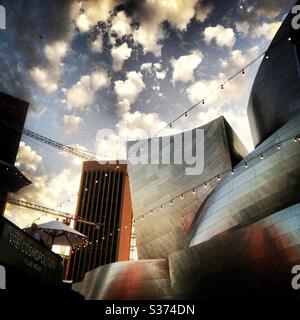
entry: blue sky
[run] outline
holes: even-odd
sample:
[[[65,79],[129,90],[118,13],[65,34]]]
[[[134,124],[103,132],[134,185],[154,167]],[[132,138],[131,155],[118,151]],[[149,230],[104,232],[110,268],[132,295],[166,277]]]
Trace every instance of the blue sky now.
[[[189,0],[152,0],[136,1],[114,0],[69,1],[57,0],[23,0],[17,1],[0,1],[6,8],[8,29],[0,31],[0,90],[24,99],[31,104],[25,127],[66,144],[75,145],[99,154],[109,155],[113,158],[125,157],[122,140],[138,138],[143,130],[156,132],[188,107],[205,96],[207,92],[216,91],[207,102],[194,110],[189,117],[174,124],[174,130],[184,130],[199,126],[223,114],[249,150],[253,147],[246,112],[250,91],[259,62],[246,71],[245,77],[239,77],[219,92],[216,87],[266,49],[285,15],[295,1],[254,0],[232,1]],[[68,199],[59,209],[74,212],[82,162],[23,136],[17,163],[21,170],[33,181],[33,185],[22,190],[17,196],[26,200],[52,207]],[[9,206],[5,215],[21,226],[29,223],[40,214]],[[105,129],[114,130],[106,140],[97,138],[98,131]],[[43,221],[52,218],[46,216]],[[127,128],[119,131],[126,124]]]

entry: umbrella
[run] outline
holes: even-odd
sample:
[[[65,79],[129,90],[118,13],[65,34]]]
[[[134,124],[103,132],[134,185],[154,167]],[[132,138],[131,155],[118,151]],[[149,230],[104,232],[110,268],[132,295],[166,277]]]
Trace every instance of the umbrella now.
[[[74,247],[79,245],[84,244],[88,241],[86,236],[71,228],[57,220],[38,225],[38,232],[42,241],[46,244],[51,246],[55,245],[68,246]],[[24,230],[29,232],[30,227]]]

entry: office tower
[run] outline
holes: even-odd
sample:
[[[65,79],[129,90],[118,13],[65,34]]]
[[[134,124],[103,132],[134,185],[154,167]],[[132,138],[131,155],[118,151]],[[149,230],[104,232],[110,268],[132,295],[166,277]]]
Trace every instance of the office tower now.
[[[69,260],[68,272],[68,278],[75,282],[83,279],[85,273],[100,266],[117,261],[124,261],[129,260],[132,222],[132,216],[131,199],[127,171],[127,165],[123,164],[101,164],[95,161],[86,161],[83,166],[76,215],[78,219],[84,220],[96,224],[94,225],[88,224],[81,222],[76,222],[75,229],[89,237],[89,244],[82,247],[74,248]]]

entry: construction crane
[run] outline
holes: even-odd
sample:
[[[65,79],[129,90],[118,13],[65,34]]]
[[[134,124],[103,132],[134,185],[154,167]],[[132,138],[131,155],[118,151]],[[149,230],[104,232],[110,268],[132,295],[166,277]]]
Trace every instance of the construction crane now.
[[[41,142],[51,146],[58,149],[62,151],[73,155],[85,160],[93,161],[98,160],[93,156],[82,150],[69,146],[63,144],[46,137],[32,131],[24,128],[22,133],[27,136]]]
[[[49,208],[39,205],[28,202],[10,197],[8,197],[7,202],[11,204],[33,210],[60,217],[67,219],[73,220],[76,222],[80,222],[86,224],[91,225],[96,227],[96,229],[99,229],[102,224],[93,223],[88,221],[75,218],[75,217],[68,213]]]

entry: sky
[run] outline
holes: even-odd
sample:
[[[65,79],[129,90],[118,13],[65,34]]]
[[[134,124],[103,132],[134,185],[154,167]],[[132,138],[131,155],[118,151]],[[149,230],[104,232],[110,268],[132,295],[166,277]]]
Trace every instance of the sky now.
[[[146,132],[153,135],[192,105],[211,93],[204,104],[197,107],[190,114],[174,123],[172,130],[163,130],[163,135],[199,127],[223,114],[250,152],[253,147],[247,116],[247,106],[251,89],[260,61],[225,86],[224,90],[217,89],[221,83],[266,50],[285,16],[295,2],[294,0],[237,0],[233,1],[193,0],[99,0],[81,1],[59,0],[0,1],[6,10],[6,30],[0,30],[0,90],[29,102],[30,106],[25,126],[26,128],[65,144],[95,153],[100,158],[125,159],[124,141],[140,138]],[[34,183],[15,194],[17,198],[74,214],[79,186],[82,161],[24,136],[20,145],[16,166]],[[40,216],[38,212],[8,205],[5,216],[23,228]],[[53,220],[52,216],[42,216],[38,223]],[[102,138],[103,132],[107,133],[107,138]]]

